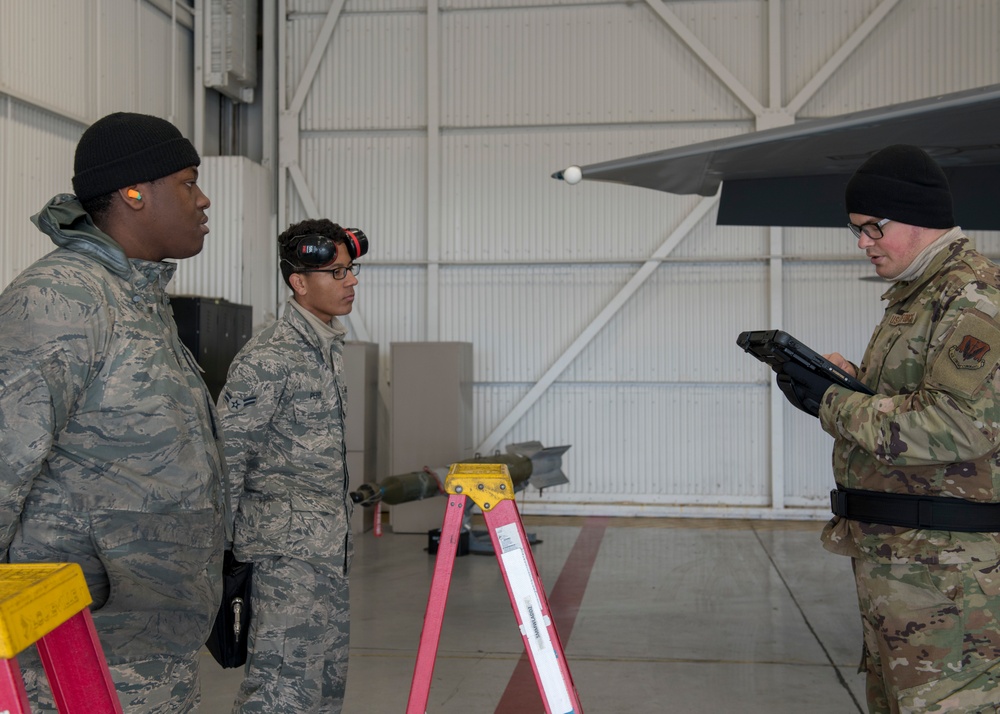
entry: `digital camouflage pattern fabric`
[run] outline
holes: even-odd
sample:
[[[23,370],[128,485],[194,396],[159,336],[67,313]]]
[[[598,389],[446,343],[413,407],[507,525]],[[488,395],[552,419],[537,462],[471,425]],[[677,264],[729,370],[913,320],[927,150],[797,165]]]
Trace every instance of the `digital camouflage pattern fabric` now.
[[[221,570],[227,490],[224,460],[214,407],[195,360],[179,339],[165,290],[176,265],[129,259],[114,241],[97,229],[74,197],[61,194],[32,219],[59,247],[27,268],[0,295],[0,544],[0,552],[11,562],[48,561],[81,563],[93,598],[93,618],[126,712],[189,711],[198,699],[198,653],[213,623],[221,592]]]
[[[254,564],[253,619],[249,635],[246,676],[237,696],[234,711],[267,714],[275,712],[314,712],[318,714],[336,714],[341,711],[345,694],[349,656],[350,619],[348,575],[340,569],[319,568],[301,559],[282,557],[263,557]]]
[[[253,609],[246,677],[239,693],[235,712],[305,711],[339,712],[346,681],[349,614],[347,580],[353,546],[349,522],[353,506],[349,498],[344,435],[347,395],[342,376],[345,331],[339,320],[333,319],[334,338],[322,340],[309,320],[290,302],[281,319],[252,338],[234,359],[219,404],[226,441],[226,454],[233,479],[242,479],[243,489],[236,515],[234,554],[240,561],[253,561]],[[320,679],[302,680],[303,673]]]
[[[833,468],[837,484],[849,488],[894,493],[952,497],[987,503],[1000,501],[1000,319],[1000,269],[976,251],[971,240],[954,227],[947,243],[917,280],[896,283],[884,294],[887,308],[868,345],[857,376],[877,393],[872,397],[835,386],[826,392],[819,414],[823,429],[834,437]],[[825,548],[855,558],[859,587],[866,637],[866,665],[872,675],[905,700],[916,686],[926,702],[964,682],[966,700],[980,702],[964,709],[912,709],[916,711],[974,711],[997,698],[991,678],[1000,675],[1000,625],[995,616],[1000,590],[1000,534],[901,528],[834,518],[823,531]],[[885,696],[869,701],[870,712],[909,711]],[[937,587],[930,581],[947,581],[950,604],[925,602]],[[919,579],[927,590],[904,590]],[[892,598],[878,588],[897,589]],[[980,608],[977,614],[962,610],[963,606]]]

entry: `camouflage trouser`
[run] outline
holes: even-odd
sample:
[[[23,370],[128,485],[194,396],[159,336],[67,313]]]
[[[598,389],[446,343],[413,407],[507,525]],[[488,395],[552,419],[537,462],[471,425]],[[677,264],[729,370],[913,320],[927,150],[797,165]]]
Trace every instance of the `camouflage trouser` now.
[[[200,702],[199,663],[197,658],[187,661],[177,658],[155,657],[143,660],[128,662],[109,663],[109,668],[123,711],[129,714],[185,714],[198,711]],[[16,656],[23,669],[24,681],[31,705],[31,714],[55,714],[56,708],[35,647],[31,647]]]
[[[349,597],[347,576],[340,570],[318,569],[302,560],[283,557],[255,559],[252,588],[252,615],[245,678],[239,690],[233,711],[238,714],[288,712],[299,714],[340,714],[343,703],[348,665],[349,625]]]
[[[863,671],[867,671],[867,700],[870,714],[912,714],[927,712],[948,712],[952,714],[993,714],[1000,709],[1000,580],[980,563],[953,565],[883,564],[857,560],[853,561],[864,634]]]

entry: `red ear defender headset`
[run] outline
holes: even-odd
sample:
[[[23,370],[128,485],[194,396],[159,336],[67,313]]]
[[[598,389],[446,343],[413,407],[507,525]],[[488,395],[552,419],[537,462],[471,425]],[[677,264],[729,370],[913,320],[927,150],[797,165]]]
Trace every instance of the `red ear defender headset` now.
[[[292,273],[298,270],[319,268],[332,262],[337,257],[337,242],[331,237],[320,234],[305,234],[293,236],[283,243],[281,251],[281,267],[286,279]],[[340,233],[337,237],[343,239],[349,256],[354,260],[368,253],[369,242],[364,232],[357,228],[340,228]]]
[[[364,232],[357,228],[342,228],[347,240],[346,244],[350,258],[354,260],[364,255],[368,252],[368,240]]]
[[[314,268],[324,266],[336,259],[337,253],[337,244],[333,238],[319,234],[308,234],[292,237],[289,246],[292,250],[297,261],[303,268]],[[356,228],[343,228],[342,233],[349,256],[353,260],[365,255],[368,251],[368,240],[364,232]]]

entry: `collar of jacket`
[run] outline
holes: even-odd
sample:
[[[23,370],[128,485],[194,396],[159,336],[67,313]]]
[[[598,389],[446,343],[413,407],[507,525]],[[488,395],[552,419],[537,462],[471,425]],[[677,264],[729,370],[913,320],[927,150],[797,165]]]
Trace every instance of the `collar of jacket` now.
[[[955,256],[967,250],[975,250],[976,246],[973,239],[963,234],[959,226],[952,229],[954,239],[942,250],[936,255],[918,279],[908,282],[897,282],[882,295],[882,299],[891,304],[902,301],[920,291],[942,268],[946,262],[950,262]]]
[[[328,329],[330,334],[326,339],[318,333],[318,329],[305,314],[305,310],[296,304],[293,298],[289,298],[285,308],[284,317],[304,338],[308,343],[321,349],[324,343],[343,343],[345,339],[347,330],[337,317],[333,317]],[[318,324],[320,319],[314,318]]]
[[[31,221],[57,245],[92,258],[121,278],[128,278],[132,271],[132,267],[123,249],[109,236],[96,227],[91,217],[84,209],[76,197],[70,194],[58,194],[45,205],[40,212],[31,217]]]

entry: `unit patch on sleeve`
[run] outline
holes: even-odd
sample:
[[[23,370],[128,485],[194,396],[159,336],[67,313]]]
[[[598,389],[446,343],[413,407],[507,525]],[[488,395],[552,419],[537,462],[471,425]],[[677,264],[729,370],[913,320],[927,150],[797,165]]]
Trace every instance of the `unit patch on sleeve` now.
[[[958,369],[980,369],[985,366],[985,357],[992,347],[988,344],[969,334],[962,337],[958,346],[951,346],[947,354]]]
[[[995,323],[984,318],[975,312],[965,312],[959,319],[942,352],[930,367],[930,381],[960,395],[971,397],[992,374],[1000,359],[1000,330]]]

